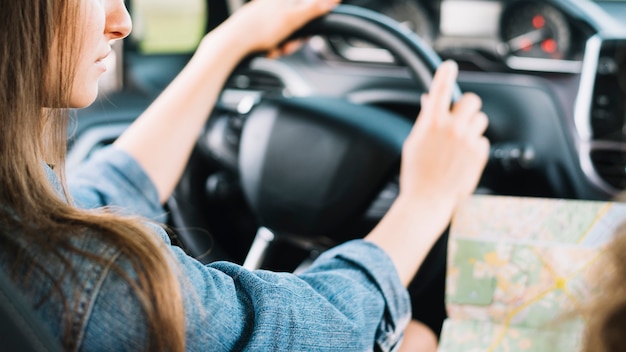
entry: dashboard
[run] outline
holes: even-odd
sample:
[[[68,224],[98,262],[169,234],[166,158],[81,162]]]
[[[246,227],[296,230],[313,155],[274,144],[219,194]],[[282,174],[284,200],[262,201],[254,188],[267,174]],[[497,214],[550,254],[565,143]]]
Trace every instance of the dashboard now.
[[[580,72],[586,38],[594,31],[588,24],[550,2],[526,0],[509,1],[477,0],[398,0],[386,1],[364,0],[349,0],[344,3],[370,8],[397,20],[432,46],[442,57],[454,59],[466,64],[468,68],[487,70],[520,70],[573,73]],[[363,45],[348,45],[344,43],[335,44],[344,57],[357,61],[375,60],[381,62],[390,60],[384,53],[374,53]]]
[[[462,90],[475,92],[483,98],[484,108],[491,120],[487,134],[493,146],[491,159],[483,179],[487,192],[495,194],[600,199],[613,197],[626,187],[626,72],[626,27],[620,17],[626,10],[626,1],[596,2],[585,0],[343,0],[344,4],[365,7],[392,18],[433,48],[441,58],[456,60],[461,70],[459,81]],[[354,101],[391,109],[410,118],[418,109],[415,102],[415,88],[408,87],[395,59],[389,52],[355,38],[329,35],[323,38],[313,38],[307,48],[311,55],[301,55],[270,64],[264,61],[250,71],[275,79],[274,85],[295,95],[326,94],[345,96]],[[325,78],[320,78],[332,67],[333,72]],[[384,89],[370,89],[370,86],[384,86]],[[322,61],[310,60],[315,56]]]
[[[460,71],[458,82],[462,91],[475,93],[482,97],[484,110],[491,122],[486,134],[492,145],[489,161],[480,183],[479,192],[500,195],[606,200],[614,197],[626,188],[626,23],[626,1],[550,0],[343,0],[347,4],[367,7],[397,20],[405,30],[415,33],[443,59],[452,59],[459,63]],[[208,229],[223,241],[224,251],[236,259],[243,257],[257,227],[242,198],[237,174],[239,138],[246,114],[266,95],[290,97],[328,96],[386,109],[413,121],[419,111],[419,97],[424,91],[389,52],[355,38],[330,35],[313,38],[293,55],[271,60],[258,55],[240,64],[226,83],[217,107],[202,132],[185,174],[169,205],[173,222],[185,228]],[[126,44],[124,56],[125,90],[110,94],[91,107],[78,112],[67,164],[69,169],[82,161],[94,150],[114,140],[148,105],[188,61],[188,55],[145,55],[132,51],[133,46]],[[397,180],[392,177],[364,216],[363,227],[380,219],[397,193]],[[214,245],[199,229],[190,250],[200,256]],[[229,0],[227,8],[231,12],[243,4],[244,0]],[[213,4],[210,13],[218,14]]]
[[[609,199],[626,187],[626,26],[622,20],[626,14],[626,1],[550,0],[344,0],[343,3],[368,8],[395,19],[408,31],[413,32],[433,48],[440,57],[457,61],[460,68],[459,84],[462,90],[474,92],[481,96],[491,123],[487,134],[493,145],[492,156],[484,177],[485,190],[494,194],[593,199]],[[300,96],[321,94],[345,98],[354,102],[382,107],[414,119],[419,109],[417,96],[422,92],[388,52],[358,39],[330,35],[313,39],[295,55],[275,60],[256,58],[233,74],[226,85],[213,121],[237,111],[243,101],[255,101],[267,93]],[[142,92],[123,92],[114,103],[119,106],[131,105],[126,110],[118,109],[120,128],[113,130],[111,121],[106,121],[107,140],[113,139],[129,123],[123,116],[135,116],[171,79],[186,62],[187,56],[165,57],[125,53],[126,77],[129,87],[141,88]],[[91,127],[101,122],[99,108],[82,110],[76,138],[86,131],[85,138],[77,138],[69,157],[70,164],[79,162],[92,148],[91,134],[104,130]],[[206,135],[199,147],[213,151],[211,156],[222,167],[234,169],[237,147]],[[244,4],[245,0],[229,0],[226,6],[231,13]],[[212,4],[210,13],[220,13]],[[235,136],[238,131],[220,131]],[[101,117],[111,119],[111,111]],[[133,103],[126,102],[128,96],[133,96]]]

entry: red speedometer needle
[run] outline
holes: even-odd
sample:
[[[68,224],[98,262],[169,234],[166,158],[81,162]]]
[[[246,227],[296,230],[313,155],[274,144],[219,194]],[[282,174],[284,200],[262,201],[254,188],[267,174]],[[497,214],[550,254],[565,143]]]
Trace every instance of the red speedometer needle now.
[[[539,43],[545,39],[545,30],[542,28],[533,30],[510,39],[507,43],[511,52],[516,52],[522,50],[528,50],[532,48],[535,44]]]

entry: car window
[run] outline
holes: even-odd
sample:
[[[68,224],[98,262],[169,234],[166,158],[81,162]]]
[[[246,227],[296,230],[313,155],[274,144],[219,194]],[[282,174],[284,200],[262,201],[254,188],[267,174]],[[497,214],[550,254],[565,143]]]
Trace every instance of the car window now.
[[[125,0],[134,25],[131,35],[122,42],[114,42],[113,51],[107,59],[107,72],[100,78],[100,92],[104,95],[121,90],[127,81],[128,71],[134,71],[132,81],[137,86],[149,89],[159,89],[173,77],[186,61],[178,62],[176,57],[189,57],[194,51],[205,33],[218,24],[227,16],[226,5],[220,0]],[[157,79],[156,88],[152,87],[155,70],[148,67],[168,67],[169,71],[162,72],[163,79]],[[164,56],[176,61],[166,64],[162,62],[155,66],[151,59],[162,60]],[[133,68],[134,64],[145,69]],[[135,60],[130,61],[132,55]]]
[[[133,31],[130,38],[136,45],[138,51],[143,54],[172,54],[192,52],[197,46],[207,28],[208,8],[208,2],[204,0],[131,0],[129,5],[133,18]]]

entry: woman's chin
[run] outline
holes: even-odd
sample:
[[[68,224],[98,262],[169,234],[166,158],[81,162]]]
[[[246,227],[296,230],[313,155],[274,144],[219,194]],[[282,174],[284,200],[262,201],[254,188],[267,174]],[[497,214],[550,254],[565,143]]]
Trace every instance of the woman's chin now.
[[[98,92],[96,88],[95,92],[83,91],[78,94],[73,94],[70,100],[70,108],[78,108],[76,109],[88,107],[90,105],[97,99]]]

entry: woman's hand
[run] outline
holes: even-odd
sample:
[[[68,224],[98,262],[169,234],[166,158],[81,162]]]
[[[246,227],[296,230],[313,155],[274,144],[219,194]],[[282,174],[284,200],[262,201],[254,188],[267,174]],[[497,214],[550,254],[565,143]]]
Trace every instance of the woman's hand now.
[[[408,285],[433,245],[445,229],[457,204],[472,193],[477,184],[488,157],[489,143],[483,135],[488,123],[486,115],[480,111],[481,101],[479,97],[470,93],[466,94],[451,107],[451,99],[458,70],[457,65],[453,62],[445,62],[437,70],[428,96],[423,98],[421,112],[412,130],[404,143],[400,176],[400,194],[385,216],[366,238],[381,247],[391,258],[403,283]]]
[[[227,21],[225,25],[235,28],[239,35],[237,45],[242,45],[250,52],[261,52],[266,51],[271,52],[273,57],[284,50],[274,51],[295,31],[313,19],[327,13],[338,4],[341,0],[253,0],[235,12]],[[294,47],[285,46],[286,52],[293,51]]]
[[[487,116],[481,111],[482,101],[476,94],[467,93],[451,107],[451,97],[458,70],[456,64],[452,61],[443,63],[437,71],[429,94],[422,97],[422,109],[410,134],[404,143],[400,182],[400,193],[402,197],[415,199],[448,200],[454,205],[471,194],[476,187],[488,157],[489,143],[483,135],[488,124]]]

